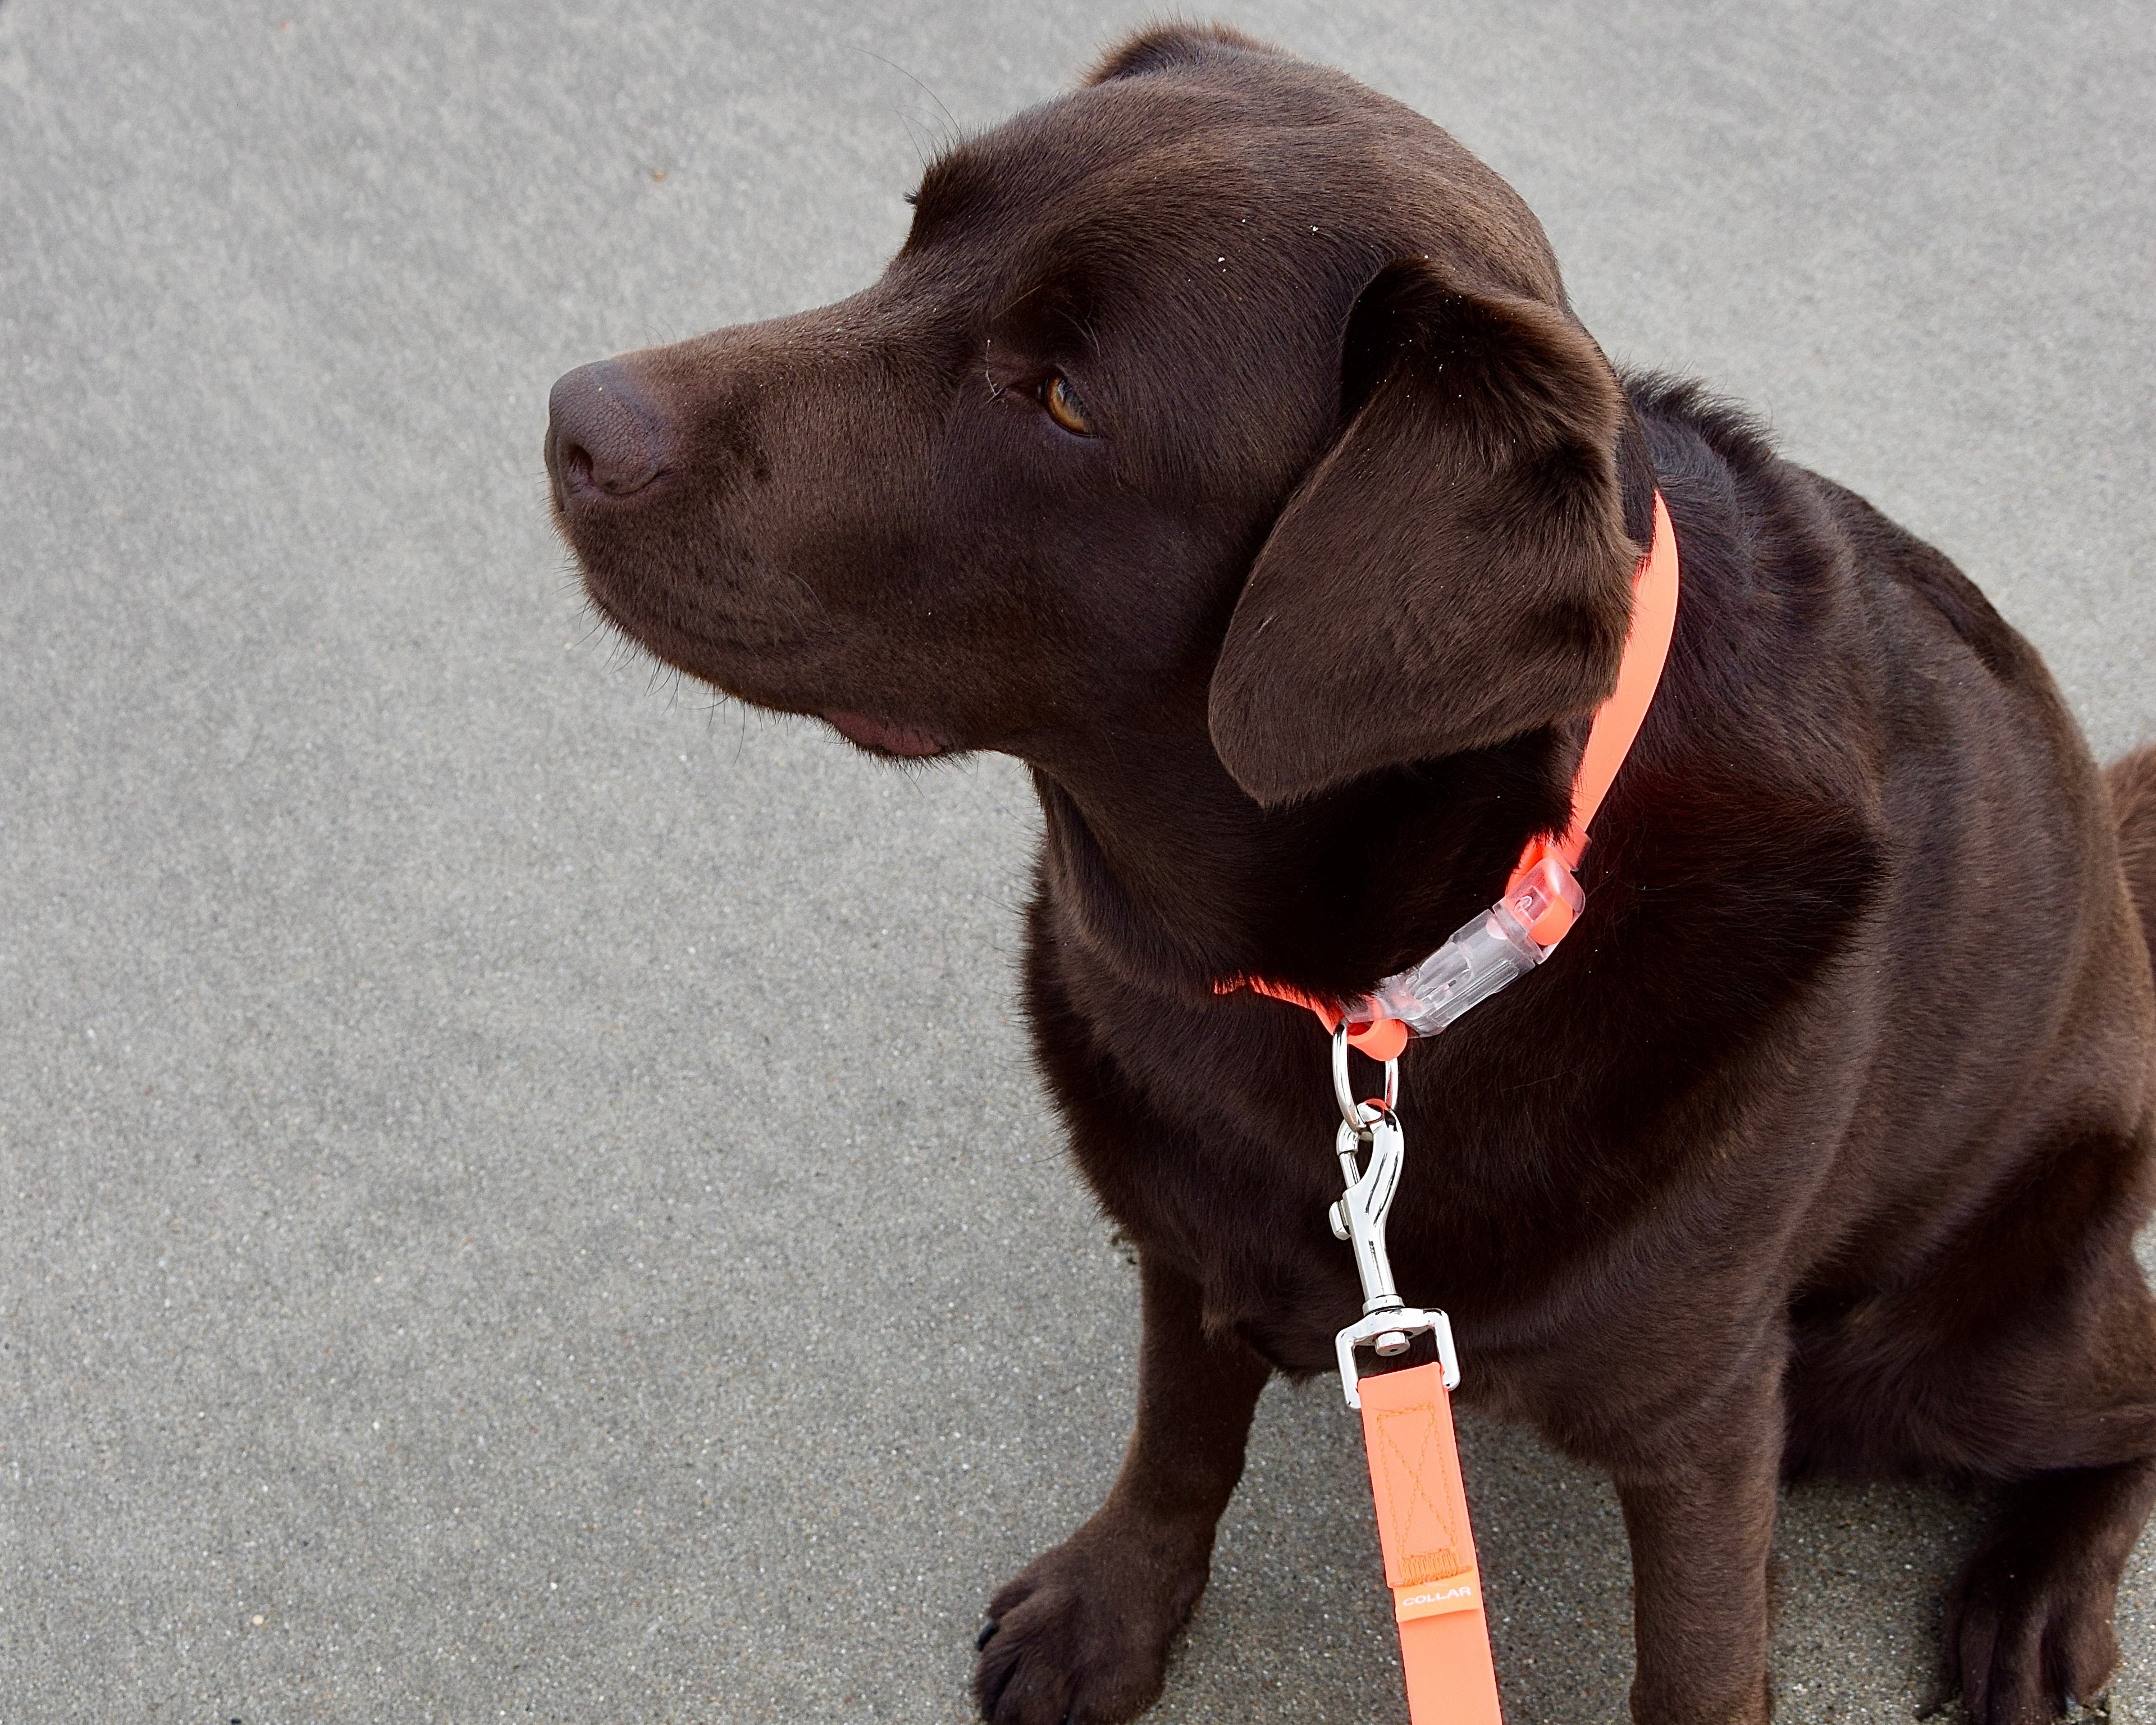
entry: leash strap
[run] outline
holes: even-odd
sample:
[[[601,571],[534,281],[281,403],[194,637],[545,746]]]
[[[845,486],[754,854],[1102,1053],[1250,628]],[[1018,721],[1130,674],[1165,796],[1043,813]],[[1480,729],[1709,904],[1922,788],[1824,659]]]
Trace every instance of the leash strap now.
[[[1361,1416],[1387,1582],[1393,1594],[1411,1725],[1502,1725],[1494,1666],[1448,1395],[1441,1367],[1434,1363],[1361,1378]]]
[[[1340,1025],[1333,1038],[1333,1081],[1342,1117],[1335,1147],[1348,1189],[1329,1212],[1333,1232],[1352,1245],[1364,1298],[1363,1316],[1335,1337],[1344,1399],[1360,1413],[1387,1582],[1392,1591],[1412,1725],[1502,1725],[1485,1610],[1448,1394],[1460,1372],[1447,1313],[1405,1306],[1394,1281],[1385,1237],[1389,1211],[1404,1164],[1404,1135],[1393,1106],[1398,1097],[1398,1064],[1388,1063],[1382,1099],[1354,1101],[1348,1076],[1347,1026]],[[1440,1358],[1434,1363],[1363,1377],[1356,1354],[1366,1347],[1383,1358],[1399,1358],[1419,1332],[1430,1333]]]

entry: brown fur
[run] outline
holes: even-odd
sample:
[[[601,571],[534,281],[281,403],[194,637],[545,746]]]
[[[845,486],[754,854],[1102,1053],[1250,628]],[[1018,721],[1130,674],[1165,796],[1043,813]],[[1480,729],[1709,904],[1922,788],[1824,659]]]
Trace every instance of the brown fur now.
[[[1345,79],[1224,32],[1167,28],[1125,44],[1085,88],[956,148],[923,177],[912,234],[880,282],[840,305],[588,367],[558,385],[547,450],[558,515],[600,611],[667,660],[749,701],[819,716],[886,754],[1003,749],[1031,765],[1045,817],[1025,981],[1039,1061],[1091,1187],[1140,1248],[1145,1309],[1136,1429],[1103,1509],[991,1601],[976,1697],[1004,1725],[1127,1719],[1159,1692],[1171,1639],[1195,1601],[1266,1375],[1323,1372],[1358,1290],[1323,1216],[1337,1187],[1324,1040],[1300,1011],[1210,985],[1245,973],[1345,995],[1421,957],[1495,894],[1526,838],[1562,826],[1587,714],[1610,685],[1656,488],[1674,518],[1686,587],[1664,688],[1594,831],[1582,923],[1548,965],[1404,1060],[1409,1168],[1391,1224],[1402,1291],[1454,1315],[1471,1399],[1610,1471],[1633,1545],[1640,1720],[1712,1725],[1766,1718],[1767,1555],[1779,1477],[1797,1470],[1945,1471],[2001,1484],[2000,1517],[1955,1590],[1946,1655],[1982,1725],[2050,1718],[2109,1673],[2112,1593],[2156,1486],[2156,1313],[2130,1249],[2151,1197],[2156,754],[2121,762],[2106,788],[2041,661],[1949,562],[1686,386],[1616,377],[1573,315],[1543,232],[1512,191],[1435,126]],[[1095,422],[1075,434],[1044,409],[1060,374]]]
[[[2153,963],[2156,960],[2156,747],[2148,747],[2119,760],[2106,769],[2107,785],[2116,819],[2121,863]]]

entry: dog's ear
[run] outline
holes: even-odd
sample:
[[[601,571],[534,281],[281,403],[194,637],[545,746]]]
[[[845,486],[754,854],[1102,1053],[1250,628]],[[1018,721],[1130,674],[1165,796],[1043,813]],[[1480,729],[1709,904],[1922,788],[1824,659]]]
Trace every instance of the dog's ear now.
[[[1164,24],[1141,30],[1108,52],[1083,81],[1088,87],[1181,66],[1195,65],[1224,52],[1277,54],[1281,51],[1228,25]]]
[[[1522,296],[1448,283],[1426,259],[1389,266],[1358,297],[1342,343],[1342,433],[1291,496],[1260,552],[1230,620],[1209,689],[1209,727],[1218,754],[1242,788],[1266,806],[1296,801],[1378,769],[1476,748],[1589,711],[1613,690],[1630,617],[1632,574],[1641,549],[1626,536],[1616,457],[1624,399],[1608,360],[1568,314]]]

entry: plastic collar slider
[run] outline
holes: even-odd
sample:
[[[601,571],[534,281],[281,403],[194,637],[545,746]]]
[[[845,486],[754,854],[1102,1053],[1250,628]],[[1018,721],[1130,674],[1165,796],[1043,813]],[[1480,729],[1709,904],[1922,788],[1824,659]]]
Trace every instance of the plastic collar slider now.
[[[1434,1035],[1502,988],[1540,966],[1573,926],[1584,906],[1584,894],[1563,858],[1551,848],[1517,873],[1503,898],[1455,932],[1435,952],[1413,968],[1387,978],[1347,1012],[1350,1023],[1396,1020],[1419,1036]]]

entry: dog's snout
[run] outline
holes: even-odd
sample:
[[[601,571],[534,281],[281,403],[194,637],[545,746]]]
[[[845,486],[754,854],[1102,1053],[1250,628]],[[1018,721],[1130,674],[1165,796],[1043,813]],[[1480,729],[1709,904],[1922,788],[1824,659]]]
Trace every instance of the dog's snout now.
[[[562,377],[551,391],[546,456],[558,500],[591,492],[624,498],[645,488],[665,469],[665,445],[661,414],[625,366],[614,360],[584,366]]]

